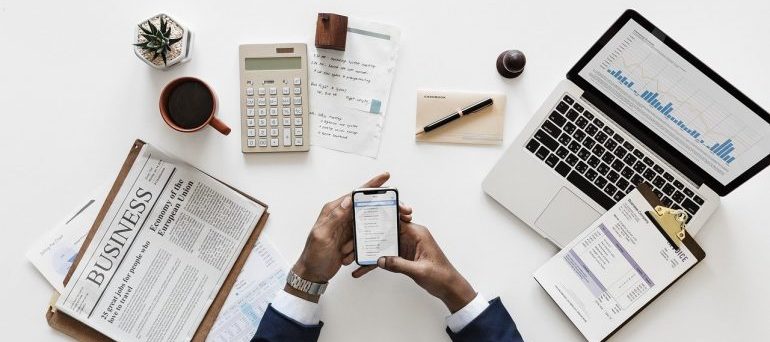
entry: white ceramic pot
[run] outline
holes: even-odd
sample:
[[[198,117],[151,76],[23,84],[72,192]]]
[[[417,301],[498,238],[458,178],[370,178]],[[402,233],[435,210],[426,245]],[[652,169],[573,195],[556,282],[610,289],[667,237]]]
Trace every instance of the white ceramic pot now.
[[[150,60],[153,54],[145,52],[137,46],[133,46],[136,56],[147,64],[156,69],[165,70],[177,64],[183,63],[191,59],[192,39],[192,32],[175,19],[163,13],[161,13],[140,22],[136,27],[134,31],[134,36],[133,43],[140,43],[145,41],[141,35],[140,25],[148,29],[147,22],[152,20],[158,28],[161,16],[167,21],[167,25],[171,25],[172,31],[170,37],[175,38],[182,37],[182,40],[174,44],[165,64],[159,55],[155,60]]]

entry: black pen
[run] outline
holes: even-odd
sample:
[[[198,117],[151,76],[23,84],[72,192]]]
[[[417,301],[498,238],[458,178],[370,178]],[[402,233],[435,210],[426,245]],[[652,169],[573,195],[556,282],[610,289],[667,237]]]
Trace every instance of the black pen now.
[[[493,104],[492,98],[488,98],[478,102],[456,111],[427,125],[421,130],[415,134],[418,135],[431,131],[446,124],[462,117],[476,112],[484,108]]]

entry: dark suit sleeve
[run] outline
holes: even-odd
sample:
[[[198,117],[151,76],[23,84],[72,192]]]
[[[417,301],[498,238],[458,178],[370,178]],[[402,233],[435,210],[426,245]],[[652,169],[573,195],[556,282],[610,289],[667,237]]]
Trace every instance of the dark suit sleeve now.
[[[281,341],[312,342],[317,341],[324,322],[321,322],[317,325],[305,325],[295,321],[279,312],[269,305],[261,321],[256,333],[250,342],[283,342]]]
[[[508,342],[517,341],[523,341],[522,337],[510,315],[498,297],[489,302],[490,305],[477,317],[458,333],[454,333],[448,327],[446,330],[453,342],[493,342],[504,341]]]

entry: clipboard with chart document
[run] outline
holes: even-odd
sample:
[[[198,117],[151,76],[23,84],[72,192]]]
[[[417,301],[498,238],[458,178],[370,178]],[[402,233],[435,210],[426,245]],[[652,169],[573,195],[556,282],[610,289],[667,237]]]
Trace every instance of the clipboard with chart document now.
[[[534,273],[534,277],[588,341],[602,341],[607,339],[705,257],[705,253],[690,235],[684,234],[680,242],[672,243],[661,230],[654,216],[648,215],[661,205],[659,201],[647,184],[641,184],[637,189],[631,192]]]

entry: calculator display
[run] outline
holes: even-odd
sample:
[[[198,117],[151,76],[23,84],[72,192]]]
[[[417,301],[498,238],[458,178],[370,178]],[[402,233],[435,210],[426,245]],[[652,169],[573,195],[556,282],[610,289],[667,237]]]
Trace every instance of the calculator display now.
[[[245,58],[245,70],[286,70],[301,69],[301,57],[265,57],[263,58]]]

